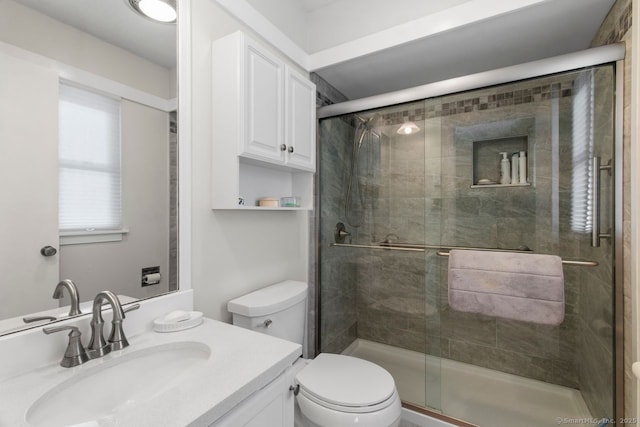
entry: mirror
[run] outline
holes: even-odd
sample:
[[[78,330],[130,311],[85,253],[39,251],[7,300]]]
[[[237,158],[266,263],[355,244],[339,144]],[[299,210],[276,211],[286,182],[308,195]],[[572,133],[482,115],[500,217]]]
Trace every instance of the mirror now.
[[[127,0],[0,0],[0,128],[3,134],[0,158],[0,177],[3,183],[3,208],[0,212],[3,247],[0,251],[0,335],[29,327],[45,325],[50,319],[25,324],[23,316],[43,315],[61,318],[68,314],[69,298],[52,299],[57,282],[68,278],[77,285],[83,313],[89,313],[91,300],[100,290],[110,290],[119,295],[123,304],[177,290],[177,89],[177,24],[155,22],[136,13]],[[119,199],[116,191],[105,197],[121,207],[121,225],[105,230],[91,226],[64,232],[59,231],[59,207],[70,185],[60,172],[63,164],[59,150],[62,131],[59,83],[118,101],[120,159],[110,171],[119,169]],[[88,200],[104,193],[95,189],[80,197]],[[70,123],[87,123],[82,116],[75,116]],[[101,150],[93,148],[87,151],[93,156]],[[86,174],[80,181],[86,182],[94,178]],[[102,177],[99,165],[92,173]],[[91,211],[99,202],[90,202]]]

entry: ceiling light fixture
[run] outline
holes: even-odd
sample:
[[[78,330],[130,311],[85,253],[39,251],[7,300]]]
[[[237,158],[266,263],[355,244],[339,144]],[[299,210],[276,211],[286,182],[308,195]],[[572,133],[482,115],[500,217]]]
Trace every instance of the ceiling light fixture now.
[[[418,132],[420,129],[415,123],[411,121],[406,121],[408,122],[403,123],[397,131],[398,134],[405,135],[409,135]]]
[[[176,6],[176,0],[128,0],[133,9],[145,17],[155,21],[166,23],[175,23],[177,17]]]

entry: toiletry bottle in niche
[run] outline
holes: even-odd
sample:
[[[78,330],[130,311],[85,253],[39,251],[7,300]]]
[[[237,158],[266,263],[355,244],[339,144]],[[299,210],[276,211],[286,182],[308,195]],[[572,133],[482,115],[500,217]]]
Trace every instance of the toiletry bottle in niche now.
[[[507,156],[508,152],[501,152],[499,153],[503,156],[500,163],[501,169],[501,175],[500,184],[506,185],[511,183],[511,177],[510,175],[511,169],[509,160]]]
[[[519,174],[518,170],[519,166],[519,154],[520,153],[516,152],[511,155],[511,181],[514,185],[515,184],[519,182]]]
[[[519,183],[522,184],[526,184],[527,182],[527,159],[525,150],[520,152],[519,161]]]

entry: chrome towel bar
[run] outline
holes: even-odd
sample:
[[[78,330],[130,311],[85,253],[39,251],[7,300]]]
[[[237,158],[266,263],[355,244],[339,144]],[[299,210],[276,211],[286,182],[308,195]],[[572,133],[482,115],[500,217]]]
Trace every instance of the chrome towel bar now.
[[[339,243],[330,243],[329,247],[347,247],[368,249],[389,250],[420,252],[424,252],[428,249],[437,250],[437,256],[449,256],[449,250],[471,250],[486,251],[503,252],[526,253],[534,253],[529,249],[509,249],[487,248],[448,246],[427,245],[398,243],[382,243],[374,245],[353,244]],[[600,265],[595,261],[569,260],[562,260],[562,264],[566,265],[592,267]]]
[[[562,264],[566,265],[581,266],[590,267],[594,267],[599,265],[599,263],[595,261],[591,261],[571,260],[566,260],[562,259]],[[449,252],[439,251],[437,253],[438,256],[449,256],[450,254]]]

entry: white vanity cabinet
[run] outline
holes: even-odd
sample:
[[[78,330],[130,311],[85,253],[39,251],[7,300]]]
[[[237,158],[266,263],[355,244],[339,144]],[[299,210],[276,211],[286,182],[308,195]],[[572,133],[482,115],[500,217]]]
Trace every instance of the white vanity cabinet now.
[[[315,167],[316,110],[315,103],[315,85],[304,76],[286,64],[265,47],[241,32],[236,32],[213,42],[212,89],[212,209],[269,209],[256,207],[257,199],[265,197],[276,198],[296,196],[302,200],[302,207],[288,209],[311,209],[313,193],[312,184]]]
[[[256,392],[214,423],[208,427],[263,427],[267,426],[280,427],[294,427],[295,399],[291,386],[295,384],[295,375],[301,369],[295,365],[290,367],[277,378],[262,389]]]

